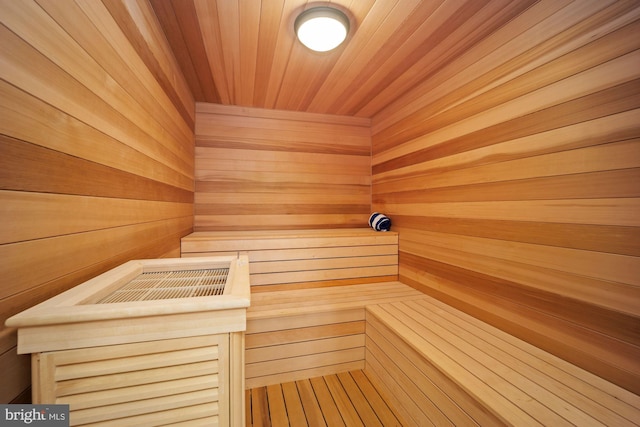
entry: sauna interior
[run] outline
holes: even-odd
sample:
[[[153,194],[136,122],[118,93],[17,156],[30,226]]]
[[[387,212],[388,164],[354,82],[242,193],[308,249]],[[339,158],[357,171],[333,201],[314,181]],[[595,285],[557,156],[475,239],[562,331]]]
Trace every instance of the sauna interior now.
[[[0,260],[0,312],[4,320],[132,259],[181,257],[181,239],[198,232],[242,233],[267,232],[371,230],[367,221],[373,211],[389,216],[398,244],[397,270],[369,282],[398,281],[631,392],[640,392],[640,1],[587,0],[337,0],[330,3],[347,14],[351,27],[345,42],[332,52],[314,53],[295,40],[294,17],[317,3],[295,0],[0,0],[0,139]],[[4,326],[0,334],[1,403],[31,402],[31,358],[16,353],[17,329]],[[354,280],[319,280],[315,291],[355,284]],[[284,293],[310,287],[298,281],[276,289]]]

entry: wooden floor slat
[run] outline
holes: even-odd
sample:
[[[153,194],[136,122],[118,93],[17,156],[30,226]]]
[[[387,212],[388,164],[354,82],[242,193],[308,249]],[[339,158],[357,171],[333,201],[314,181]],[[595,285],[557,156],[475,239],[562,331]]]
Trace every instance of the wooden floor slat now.
[[[267,391],[268,407],[268,414],[272,425],[281,426],[288,426],[289,424],[282,387],[278,385],[271,385],[266,387]]]
[[[319,404],[315,396],[310,380],[307,379],[303,380],[295,381],[298,388],[308,423],[310,427],[325,427],[328,425],[325,421]]]
[[[325,375],[325,380],[335,400],[339,410],[344,419],[347,426],[359,427],[364,425],[359,416],[349,396],[344,389],[343,386],[336,375]]]
[[[300,427],[308,426],[307,418],[305,413],[297,386],[294,382],[288,382],[288,383],[281,384],[285,400],[285,404],[290,425],[295,426],[302,426]]]
[[[388,406],[384,399],[363,371],[359,370],[264,387],[258,387],[247,391],[247,427],[278,426],[376,426],[401,426],[402,424],[394,410]]]
[[[310,380],[314,389],[316,397],[323,413],[323,416],[328,425],[343,427],[345,426],[342,416],[339,411],[324,378],[322,377],[317,377]]]
[[[267,403],[267,391],[266,387],[251,390],[250,397],[252,403],[251,410],[252,408],[251,415],[253,420],[259,425],[269,426],[270,422],[269,409]]]

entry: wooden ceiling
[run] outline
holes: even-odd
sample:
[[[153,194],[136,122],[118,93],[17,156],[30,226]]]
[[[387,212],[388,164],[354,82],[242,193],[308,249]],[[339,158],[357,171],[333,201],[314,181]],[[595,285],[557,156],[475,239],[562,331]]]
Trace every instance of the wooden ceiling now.
[[[346,42],[333,52],[321,54],[309,50],[296,41],[293,29],[294,18],[302,11],[322,3],[299,0],[150,0],[188,82],[196,101],[252,107],[371,117],[393,101],[406,94],[432,75],[530,6],[535,0],[337,0],[331,3],[346,12],[351,19],[351,32]]]

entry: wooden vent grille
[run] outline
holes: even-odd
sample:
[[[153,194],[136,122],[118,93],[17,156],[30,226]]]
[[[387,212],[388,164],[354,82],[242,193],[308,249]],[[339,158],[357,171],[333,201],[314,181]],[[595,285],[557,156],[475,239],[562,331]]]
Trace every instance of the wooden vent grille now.
[[[223,295],[228,278],[229,268],[208,269],[173,271],[149,272],[142,273],[126,284],[100,300],[96,303],[102,304],[126,302],[160,300]]]

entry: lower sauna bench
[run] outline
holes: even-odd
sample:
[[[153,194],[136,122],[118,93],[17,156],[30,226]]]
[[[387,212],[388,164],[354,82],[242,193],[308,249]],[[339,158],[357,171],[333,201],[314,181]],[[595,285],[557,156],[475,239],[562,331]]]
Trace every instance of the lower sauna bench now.
[[[251,306],[247,312],[247,328],[245,338],[245,382],[247,389],[364,368],[365,348],[365,305],[415,299],[425,294],[397,281],[376,283],[253,293]]]
[[[414,298],[423,294],[418,291],[398,282],[398,232],[377,232],[369,228],[347,228],[341,229],[238,231],[196,232],[181,239],[181,257],[242,254],[249,258],[251,289],[251,306],[247,312],[246,351],[246,387],[256,387],[364,368],[364,335],[365,305]]]
[[[412,300],[366,306],[366,364],[364,372],[378,388],[386,390],[390,400],[389,404],[399,412],[406,425],[425,426],[502,425],[523,426],[636,426],[640,421],[640,396],[634,394],[430,297],[426,296]]]

